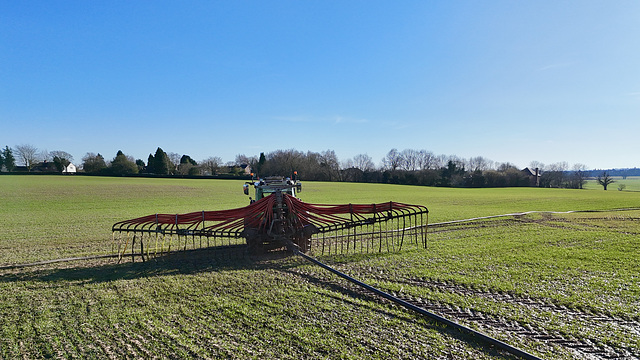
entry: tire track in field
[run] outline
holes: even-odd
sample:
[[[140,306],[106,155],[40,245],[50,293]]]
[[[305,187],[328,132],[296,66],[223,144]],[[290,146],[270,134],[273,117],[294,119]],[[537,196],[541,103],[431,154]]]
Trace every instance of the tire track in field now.
[[[640,220],[640,218],[632,217],[616,217],[612,218],[606,217],[592,217],[585,219],[574,219],[570,220],[560,217],[550,217],[551,213],[542,212],[543,217],[539,219],[528,218],[525,214],[512,214],[493,216],[490,217],[429,224],[429,233],[434,234],[476,229],[496,228],[505,226],[535,224],[557,229],[567,229],[577,231],[582,231],[603,230],[628,235],[640,235],[639,232],[620,230],[613,228],[594,225],[587,222],[593,220],[632,222]],[[574,226],[567,226],[571,224],[579,226],[581,229]]]
[[[406,294],[393,294],[397,297],[415,305],[453,320],[459,323],[474,327],[487,334],[506,336],[512,340],[518,340],[522,343],[522,339],[527,339],[537,346],[541,345],[548,348],[544,351],[539,348],[537,350],[550,355],[555,353],[554,348],[559,347],[563,348],[575,358],[582,359],[620,359],[622,355],[609,348],[604,348],[589,340],[578,341],[548,332],[544,328],[527,324],[523,325],[515,321],[509,321],[504,318],[485,313],[481,310],[465,308],[434,302],[427,302],[422,299],[418,299]]]
[[[332,276],[328,273],[320,273],[299,269],[289,269],[288,272],[304,280],[313,279],[309,281],[319,287],[323,287],[335,292],[349,296],[372,302],[381,302],[388,305],[393,308],[398,307],[398,305],[389,300],[372,293],[348,281]],[[441,328],[440,331],[446,328],[445,334],[462,343],[470,344],[472,347],[481,346],[485,354],[496,355],[508,358],[517,358],[501,349],[498,349],[493,346],[488,346],[480,340],[473,337],[468,334],[464,334],[460,337],[461,333],[456,331],[452,328],[444,327],[441,323],[418,315],[409,315],[403,319],[410,322],[417,318],[423,319],[429,323],[428,327]],[[404,298],[402,299],[426,310],[433,312],[430,308],[423,306],[426,304],[417,304]],[[466,350],[460,347],[461,354],[465,354]],[[456,342],[451,342],[449,346],[455,346]],[[397,295],[391,291],[387,291],[388,294]],[[454,321],[458,319],[448,318]],[[375,332],[370,332],[371,335]]]
[[[559,348],[579,359],[614,359],[637,358],[640,354],[633,346],[616,347],[612,346],[592,337],[579,337],[566,333],[562,334],[545,328],[537,324],[521,323],[503,316],[496,316],[485,310],[462,307],[452,304],[420,298],[407,293],[398,293],[379,287],[383,290],[408,302],[432,312],[439,314],[457,322],[478,328],[487,333],[510,337],[521,342],[525,339],[537,346],[542,346],[546,348],[544,352],[551,355]],[[378,275],[373,277],[369,275],[369,279],[374,278],[378,281],[384,282],[426,287],[436,291],[455,294],[464,297],[476,297],[524,308],[528,311],[551,311],[567,318],[589,325],[604,323],[598,326],[590,334],[604,329],[608,324],[640,331],[640,323],[631,320],[618,318],[605,314],[588,314],[537,299],[519,297],[509,294],[471,289],[461,285],[420,279],[406,279],[390,278]],[[316,273],[299,270],[293,271],[303,277],[315,277],[323,279],[330,284],[338,282]],[[358,287],[347,282],[339,282],[342,287],[347,288],[350,292],[371,295]]]
[[[453,293],[462,297],[476,297],[503,304],[509,304],[517,308],[524,308],[528,311],[541,312],[551,312],[565,324],[569,323],[578,325],[583,329],[587,328],[586,335],[582,330],[579,337],[567,331],[550,331],[538,324],[521,323],[496,316],[482,309],[461,308],[455,305],[438,302],[434,302],[404,293],[396,295],[418,306],[493,329],[503,329],[521,336],[556,344],[582,354],[582,357],[587,358],[596,355],[601,358],[615,358],[640,357],[640,352],[630,342],[625,345],[614,344],[600,340],[597,335],[601,338],[620,336],[615,332],[620,331],[640,341],[640,322],[630,319],[624,319],[600,312],[593,311],[589,313],[573,309],[544,300],[527,297],[521,297],[507,293],[475,289],[458,284],[442,282],[429,279],[405,279],[391,278],[378,275],[369,276],[379,281],[422,287],[445,293]]]

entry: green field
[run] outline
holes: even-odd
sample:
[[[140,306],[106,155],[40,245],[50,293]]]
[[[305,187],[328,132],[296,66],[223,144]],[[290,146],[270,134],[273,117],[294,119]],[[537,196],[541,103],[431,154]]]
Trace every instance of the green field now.
[[[619,191],[619,186],[622,185],[625,187],[620,191],[640,191],[640,177],[636,176],[630,176],[625,178],[621,177],[613,177],[615,182],[609,185],[607,191]],[[585,185],[585,189],[594,189],[603,190],[602,185],[598,184],[596,179],[586,181],[588,182]]]
[[[0,358],[390,358],[511,358],[478,340],[419,317],[356,288],[299,258],[278,254],[257,258],[211,250],[167,254],[145,263],[104,259],[0,270]],[[397,253],[321,257],[325,261],[362,280],[421,303],[450,317],[544,358],[589,358],[589,354],[625,358],[640,357],[639,210],[560,214],[541,213],[430,227],[427,250],[408,247]],[[241,191],[242,181],[41,176],[0,176],[0,266],[76,256],[112,253],[110,226],[116,221],[156,213],[179,213],[240,207],[249,203]],[[640,207],[640,192],[594,189],[579,190],[519,188],[485,189],[457,189],[367,184],[303,182],[302,200],[314,203],[367,203],[393,201],[426,205],[430,210],[430,223],[526,211],[608,210]]]

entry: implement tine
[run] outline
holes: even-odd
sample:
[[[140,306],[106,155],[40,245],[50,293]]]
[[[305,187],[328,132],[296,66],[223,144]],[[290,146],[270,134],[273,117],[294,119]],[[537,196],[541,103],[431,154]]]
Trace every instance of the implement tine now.
[[[292,241],[297,245],[304,244],[305,251],[312,251],[330,255],[403,250],[405,237],[419,246],[420,240],[426,249],[426,229],[428,221],[428,210],[425,206],[397,203],[326,205],[305,203],[284,193],[283,203],[288,215],[282,219],[274,217],[275,197],[268,197],[242,208],[218,211],[201,211],[183,214],[156,214],[115,223],[112,227],[112,252],[116,246],[120,257],[125,254],[131,241],[133,257],[135,241],[140,241],[140,250],[143,262],[149,257],[172,252],[172,248],[179,251],[194,250],[205,246],[203,237],[206,238],[206,247],[216,250],[223,248],[230,250],[216,253],[225,257],[237,252],[239,240],[257,233],[259,239],[272,249],[277,248],[281,242]],[[280,222],[277,236],[270,233],[276,220]],[[151,249],[155,237],[155,249]],[[189,248],[189,237],[191,237],[191,248]],[[244,249],[239,252],[245,256]]]

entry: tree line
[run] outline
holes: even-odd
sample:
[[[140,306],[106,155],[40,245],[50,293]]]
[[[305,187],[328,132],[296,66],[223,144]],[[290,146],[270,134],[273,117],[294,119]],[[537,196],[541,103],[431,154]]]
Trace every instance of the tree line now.
[[[261,177],[274,175],[289,176],[296,172],[305,180],[324,181],[362,182],[453,187],[499,187],[532,186],[581,189],[588,178],[597,176],[582,164],[576,164],[570,169],[566,161],[548,165],[535,161],[530,162],[528,173],[510,163],[498,163],[480,156],[465,159],[454,155],[438,155],[426,150],[405,149],[401,151],[392,148],[377,166],[369,155],[362,153],[341,162],[333,150],[318,152],[304,152],[293,149],[277,150],[256,156],[236,155],[235,160],[224,163],[220,157],[213,156],[197,162],[187,154],[168,153],[158,147],[154,153],[150,153],[146,161],[135,159],[119,150],[111,160],[98,153],[87,152],[79,166],[83,173],[101,175],[130,175],[141,174],[167,176],[246,176],[250,172]],[[74,160],[66,151],[40,151],[32,145],[17,145],[14,150],[7,146],[0,153],[0,167],[7,171],[14,171],[18,162],[28,171],[43,162],[52,164],[52,168],[60,171]],[[613,181],[610,174],[605,172],[596,174],[601,178]]]
[[[100,175],[130,175],[139,174],[162,175],[187,175],[191,176],[214,175],[223,175],[239,176],[245,173],[241,165],[230,162],[223,164],[221,157],[210,157],[198,163],[188,155],[182,155],[175,153],[168,153],[158,147],[155,153],[150,153],[146,162],[141,159],[135,159],[119,150],[113,158],[109,159],[99,153],[88,152],[82,158],[78,168],[82,173]],[[4,150],[0,150],[0,170],[10,172],[30,172],[34,171],[43,172],[60,172],[75,160],[68,152],[58,150],[54,151],[41,150],[29,144],[22,144],[10,149],[7,145]]]

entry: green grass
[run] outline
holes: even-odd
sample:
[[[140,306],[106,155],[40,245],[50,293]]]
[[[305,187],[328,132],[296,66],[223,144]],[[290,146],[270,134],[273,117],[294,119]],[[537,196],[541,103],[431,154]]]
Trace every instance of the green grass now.
[[[1,249],[0,264],[27,262],[75,256],[95,255],[111,251],[111,225],[118,221],[156,213],[183,213],[204,210],[219,210],[247,206],[248,198],[241,192],[243,181],[196,179],[167,179],[42,176],[0,176],[0,215],[5,225],[0,228]],[[461,189],[372,184],[304,182],[301,197],[303,201],[330,204],[353,203],[373,203],[389,201],[426,205],[430,211],[430,222],[435,222],[525,211],[562,211],[640,207],[640,192],[525,188]]]
[[[246,206],[249,200],[242,194],[242,181],[221,181],[165,179],[41,176],[0,176],[0,197],[2,204],[0,215],[6,225],[0,228],[1,249],[0,264],[99,254],[111,251],[111,225],[118,221],[155,213],[180,213],[203,210],[216,210]]]
[[[517,212],[532,211],[600,210],[622,208],[640,208],[640,194],[629,192],[563,189],[521,188],[498,188],[476,189],[420,187],[397,185],[345,183],[305,183],[301,197],[304,201],[316,203],[364,203],[394,201],[428,206],[430,213],[430,221],[436,222]]]
[[[615,182],[609,185],[607,191],[618,191],[619,185],[624,185],[623,191],[640,191],[640,177],[636,176],[630,176],[625,179],[621,177],[613,177]],[[602,185],[598,184],[596,180],[588,180],[585,185],[585,189],[592,189],[603,190]]]
[[[504,354],[347,286],[345,282],[299,258],[275,256],[257,259],[208,250],[174,254],[143,263],[96,260],[0,271],[0,358],[355,358],[509,358]],[[616,349],[640,348],[640,336],[620,327],[591,320],[598,317],[619,318],[638,324],[640,309],[639,256],[640,210],[595,213],[543,214],[431,228],[427,250],[407,248],[398,253],[321,257],[348,273],[391,291],[453,307],[482,309],[486,315],[559,334],[571,339],[599,342]],[[242,181],[39,176],[0,176],[0,265],[111,252],[111,225],[117,221],[154,213],[176,213],[242,207],[249,202],[241,192]],[[640,207],[640,192],[620,191],[512,188],[496,189],[457,189],[365,184],[304,182],[301,199],[315,203],[370,203],[390,200],[429,206],[431,223],[457,219],[525,211],[601,210]],[[525,339],[503,331],[491,335],[547,358],[574,358],[574,354],[560,347]],[[414,278],[448,284],[459,290],[454,292],[403,282]],[[517,299],[533,299],[544,307],[517,305]],[[496,301],[491,297],[508,296],[515,301]],[[584,314],[585,318],[571,317],[568,313]]]

